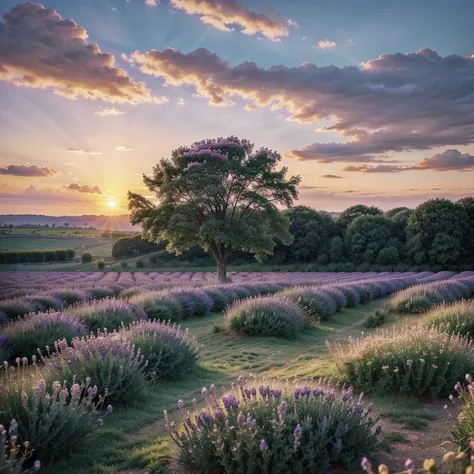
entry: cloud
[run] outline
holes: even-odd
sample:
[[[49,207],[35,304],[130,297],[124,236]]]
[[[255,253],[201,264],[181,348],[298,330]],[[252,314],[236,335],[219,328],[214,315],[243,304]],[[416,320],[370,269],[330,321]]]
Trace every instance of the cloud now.
[[[334,179],[343,179],[343,177],[341,176],[331,174],[328,174],[320,176],[323,178]]]
[[[102,153],[97,151],[81,149],[79,148],[70,148],[65,151],[81,155],[90,155],[94,156],[98,155],[102,155]]]
[[[336,43],[334,41],[330,41],[330,40],[326,38],[326,39],[318,41],[317,46],[320,49],[331,49],[336,47]]]
[[[299,28],[300,24],[299,26],[298,22],[291,20],[293,19],[288,19],[286,22],[286,23],[289,27],[298,28]]]
[[[101,190],[100,190],[98,186],[95,186],[91,187],[87,185],[80,185],[76,183],[73,183],[67,186],[64,186],[64,188],[70,191],[76,191],[81,193],[98,194],[103,194]]]
[[[0,192],[0,199],[8,201],[14,200],[14,202],[21,202],[47,205],[50,204],[56,205],[59,203],[63,204],[66,203],[90,203],[90,200],[84,199],[86,195],[82,199],[78,199],[78,197],[67,192],[61,192],[56,189],[42,188],[38,188],[32,185],[22,190],[10,188],[6,191]]]
[[[45,167],[32,166],[20,165],[7,165],[9,166],[0,167],[0,175],[6,175],[22,177],[53,177],[58,175],[58,172],[56,170]]]
[[[186,104],[185,99],[183,98],[179,98],[177,103],[182,106]]]
[[[117,151],[125,152],[132,151],[132,149],[128,147],[124,146],[119,146],[114,149]]]
[[[125,114],[126,113],[122,111],[116,107],[114,106],[110,106],[112,107],[101,107],[99,111],[93,112],[97,115],[102,116],[117,116]]]
[[[384,54],[357,67],[317,66],[308,62],[298,67],[274,66],[265,69],[250,61],[234,66],[206,49],[198,49],[187,54],[168,48],[162,51],[136,52],[131,55],[143,73],[164,78],[166,85],[179,86],[191,84],[201,96],[206,97],[211,105],[224,106],[237,96],[259,107],[270,107],[274,110],[284,109],[292,114],[286,119],[303,123],[324,124],[331,122],[321,130],[340,133],[342,143],[313,143],[299,150],[291,150],[287,156],[303,160],[313,160],[323,162],[382,162],[385,153],[415,150],[426,150],[441,146],[474,144],[474,82],[474,56],[465,57],[454,55],[444,57],[429,49],[423,49],[415,53]]]
[[[201,22],[208,24],[221,31],[231,31],[230,25],[237,25],[241,27],[241,33],[248,35],[255,35],[260,34],[269,39],[274,40],[288,36],[289,32],[285,25],[262,14],[257,13],[241,5],[235,0],[170,0],[171,5],[191,15],[199,15]]]
[[[468,154],[462,154],[458,149],[449,149],[444,152],[436,154],[430,157],[424,158],[418,165],[409,169],[419,170],[447,171],[452,170],[465,171],[470,170],[474,171],[474,155]]]
[[[56,94],[72,99],[82,98],[120,103],[163,102],[164,99],[155,97],[143,82],[134,82],[124,70],[114,65],[115,59],[112,54],[101,51],[97,44],[88,43],[86,30],[71,20],[62,18],[55,10],[46,8],[42,5],[28,2],[14,7],[3,15],[3,23],[0,23],[0,80],[8,81],[19,86],[46,89],[52,89]]]
[[[160,3],[159,0],[145,0],[145,4],[150,7],[157,7],[159,4]]]
[[[371,167],[372,166],[361,165],[363,166],[348,166],[342,169],[344,170],[342,171],[351,172],[376,173],[396,173],[404,171],[409,168],[399,166],[391,165],[379,165]]]

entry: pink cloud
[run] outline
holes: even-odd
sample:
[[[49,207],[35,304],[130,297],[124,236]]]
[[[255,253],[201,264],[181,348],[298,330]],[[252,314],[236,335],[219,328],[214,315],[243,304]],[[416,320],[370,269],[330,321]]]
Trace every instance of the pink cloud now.
[[[75,183],[73,183],[67,186],[64,186],[64,188],[70,191],[76,191],[81,193],[96,194],[103,194],[99,187],[97,186],[82,185]]]
[[[261,34],[267,38],[273,40],[288,36],[289,32],[285,25],[262,14],[257,13],[240,4],[234,0],[170,0],[171,5],[191,15],[199,15],[200,21],[222,31],[231,31],[230,25],[237,25],[241,27],[241,33],[248,35],[252,35]]]
[[[24,165],[7,165],[9,166],[0,167],[0,175],[6,175],[22,177],[53,177],[58,175],[58,172],[56,170],[45,167],[39,167],[34,165],[30,166]]]
[[[241,97],[257,107],[270,107],[274,110],[281,108],[291,113],[288,119],[302,123],[332,123],[321,130],[341,133],[343,143],[314,143],[297,150],[290,150],[286,156],[302,160],[313,160],[321,162],[384,162],[383,156],[388,152],[431,149],[438,146],[474,144],[474,91],[472,85],[474,70],[474,56],[464,57],[455,55],[442,57],[432,50],[424,49],[416,53],[383,55],[358,67],[321,67],[308,63],[295,67],[275,66],[265,69],[250,61],[234,66],[205,49],[198,49],[187,54],[168,48],[162,51],[136,52],[131,57],[144,73],[163,78],[166,84],[174,86],[193,85],[199,95],[208,98],[210,105],[228,106],[234,97]]]
[[[97,44],[88,43],[86,30],[71,20],[62,18],[55,10],[46,8],[40,4],[24,3],[13,8],[3,15],[3,23],[0,23],[0,79],[20,86],[53,90],[56,94],[72,99],[80,97],[88,99],[119,103],[161,102],[165,99],[155,97],[143,82],[134,82],[124,70],[115,66],[115,59],[112,54],[101,51]]]

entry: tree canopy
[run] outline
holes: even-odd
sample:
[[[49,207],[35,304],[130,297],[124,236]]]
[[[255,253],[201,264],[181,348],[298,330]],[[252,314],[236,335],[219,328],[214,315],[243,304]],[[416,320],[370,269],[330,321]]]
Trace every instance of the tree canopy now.
[[[141,195],[132,192],[128,193],[132,224],[141,224],[144,237],[154,242],[166,242],[167,250],[179,254],[196,244],[211,252],[217,263],[219,281],[225,281],[227,261],[232,250],[242,250],[254,254],[259,260],[273,253],[276,237],[285,244],[292,243],[292,236],[289,230],[289,220],[278,207],[290,207],[297,196],[297,186],[301,179],[297,176],[287,177],[287,168],[276,169],[282,159],[279,154],[266,148],[253,151],[254,145],[248,141],[232,136],[227,138],[209,139],[198,142],[189,147],[181,147],[173,151],[170,159],[163,159],[154,167],[152,176],[143,175],[143,180],[148,189],[156,195],[157,203],[153,202]]]
[[[371,216],[383,215],[383,211],[375,206],[370,207],[365,205],[359,204],[350,207],[344,210],[340,215],[337,221],[339,225],[343,228],[347,228],[357,217],[364,216],[373,215]]]

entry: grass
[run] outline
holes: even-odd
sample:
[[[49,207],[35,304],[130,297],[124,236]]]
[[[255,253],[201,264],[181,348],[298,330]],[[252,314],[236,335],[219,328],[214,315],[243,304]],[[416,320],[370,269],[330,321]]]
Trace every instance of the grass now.
[[[89,248],[95,255],[110,255],[113,243],[112,239],[95,238],[47,237],[0,237],[0,250],[42,250],[62,248],[72,248],[78,251],[82,251]]]
[[[325,346],[325,339],[346,341],[349,335],[358,335],[364,329],[362,325],[365,317],[385,303],[383,299],[352,309],[347,309],[337,314],[328,322],[304,330],[297,337],[287,340],[271,337],[236,337],[222,331],[213,331],[214,326],[223,324],[223,315],[214,313],[202,318],[184,321],[199,343],[204,345],[199,369],[185,380],[155,385],[146,401],[127,408],[117,409],[105,419],[104,426],[93,439],[87,440],[83,450],[67,460],[59,463],[44,472],[51,474],[110,474],[148,466],[150,473],[161,473],[166,460],[173,454],[175,448],[162,422],[163,409],[168,409],[171,418],[176,411],[176,401],[181,398],[189,407],[192,398],[198,398],[202,387],[215,383],[217,387],[229,386],[239,375],[253,373],[260,378],[313,378],[337,376],[337,370]]]

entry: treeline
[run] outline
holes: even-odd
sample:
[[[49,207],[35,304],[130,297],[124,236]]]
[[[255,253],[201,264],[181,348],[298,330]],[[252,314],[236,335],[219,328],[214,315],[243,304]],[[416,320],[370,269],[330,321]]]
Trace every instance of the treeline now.
[[[45,262],[68,261],[73,259],[75,255],[74,249],[49,249],[47,250],[18,250],[0,251],[0,264],[25,263],[40,263]]]
[[[467,197],[455,202],[445,199],[434,199],[426,201],[414,209],[397,207],[385,212],[374,206],[357,205],[348,208],[335,220],[329,213],[304,206],[296,206],[284,212],[290,223],[290,230],[295,240],[288,247],[276,240],[274,255],[265,261],[270,264],[311,264],[311,270],[330,271],[358,271],[457,270],[473,269],[474,263],[474,197]],[[154,252],[152,263],[164,263],[181,262],[205,264],[214,264],[212,257],[200,248],[193,248],[179,256],[167,252],[164,244],[154,244],[144,241],[138,236],[131,239],[118,239],[114,246],[113,256],[117,257]],[[231,264],[253,262],[255,257],[244,252],[234,252],[231,256]]]

